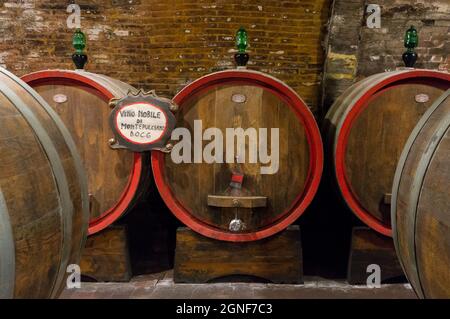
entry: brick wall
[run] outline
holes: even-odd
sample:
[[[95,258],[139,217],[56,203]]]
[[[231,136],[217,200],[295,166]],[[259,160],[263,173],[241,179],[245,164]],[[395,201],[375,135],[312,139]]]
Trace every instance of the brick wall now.
[[[419,31],[419,46],[416,51],[420,55],[415,67],[446,71],[450,71],[450,0],[335,0],[332,8],[327,45],[327,56],[325,64],[325,73],[323,89],[324,105],[325,110],[331,105],[335,98],[341,94],[347,87],[357,80],[366,76],[404,66],[401,56],[405,49],[403,45],[404,32],[413,24]],[[366,6],[371,3],[381,5],[381,29],[369,29],[366,25]]]
[[[187,83],[207,73],[233,67],[234,34],[240,26],[244,26],[249,34],[251,58],[249,68],[266,72],[284,81],[294,88],[316,112],[319,102],[321,78],[324,57],[322,43],[329,14],[330,0],[293,0],[285,1],[227,0],[213,1],[195,0],[173,1],[138,0],[82,1],[76,1],[82,8],[81,27],[88,37],[88,52],[90,62],[85,69],[94,72],[106,74],[145,89],[155,88],[160,95],[172,96]],[[67,28],[67,5],[73,1],[49,0],[0,0],[0,64],[19,75],[47,68],[73,68],[70,57],[73,51],[71,44],[72,31]]]

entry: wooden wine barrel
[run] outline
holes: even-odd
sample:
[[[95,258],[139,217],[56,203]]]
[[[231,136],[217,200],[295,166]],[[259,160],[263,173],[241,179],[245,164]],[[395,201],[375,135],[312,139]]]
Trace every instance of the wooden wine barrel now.
[[[416,293],[421,297],[432,298],[450,298],[450,89],[435,102],[435,103],[421,119],[414,129],[405,146],[396,170],[392,192],[392,220],[394,241],[399,258],[405,272]]]
[[[397,163],[404,145],[409,135],[420,118],[440,95],[450,87],[450,75],[442,72],[414,69],[408,69],[383,73],[370,76],[348,88],[336,101],[327,114],[324,126],[326,141],[338,187],[346,203],[356,216],[373,229],[387,236],[392,236],[390,216],[390,204],[392,183]]]
[[[90,197],[90,221],[88,231],[89,235],[93,234],[104,229],[133,207],[145,189],[149,179],[149,156],[124,150],[112,150],[107,142],[113,137],[108,121],[111,110],[108,105],[111,98],[122,98],[130,91],[136,91],[132,86],[106,76],[82,71],[58,70],[48,70],[25,75],[22,79],[38,92],[58,114],[71,133],[74,139],[88,177],[88,186]]]
[[[41,298],[56,297],[64,286],[67,266],[79,263],[81,251],[86,237],[89,213],[89,206],[86,179],[82,165],[74,143],[69,133],[56,114],[35,91],[22,81],[4,69],[0,68],[0,251],[0,298]]]
[[[195,121],[200,119],[203,130],[210,128],[217,128],[226,136],[226,128],[256,129],[267,128],[269,154],[273,150],[270,137],[272,128],[279,128],[279,153],[279,169],[271,174],[262,174],[261,168],[267,166],[259,160],[250,164],[248,154],[243,164],[214,162],[208,164],[203,160],[199,163],[175,163],[172,159],[174,149],[170,155],[152,151],[152,164],[155,181],[162,198],[175,216],[193,230],[205,236],[225,241],[253,241],[270,236],[284,229],[301,215],[310,203],[318,188],[323,166],[323,152],[320,134],[313,115],[305,104],[294,91],[283,83],[272,77],[259,72],[244,70],[232,70],[214,73],[203,77],[191,83],[178,93],[173,100],[181,107],[177,115],[177,127],[185,127],[194,137]],[[239,177],[243,174],[242,191],[235,190],[230,193],[226,193],[233,175],[233,182],[239,183]],[[245,228],[230,230],[233,219],[239,219]],[[245,139],[246,149],[250,149],[249,139]],[[204,147],[211,141],[204,141],[199,145]],[[225,160],[226,146],[222,152]],[[175,147],[178,141],[174,141]]]

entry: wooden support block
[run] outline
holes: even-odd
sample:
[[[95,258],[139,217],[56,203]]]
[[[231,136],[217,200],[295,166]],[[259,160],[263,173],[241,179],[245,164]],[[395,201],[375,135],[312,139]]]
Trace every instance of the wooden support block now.
[[[208,205],[216,207],[235,207],[250,208],[267,207],[267,197],[261,196],[234,196],[212,195],[208,195]]]
[[[367,273],[367,267],[372,264],[380,265],[381,273],[381,282],[385,282],[389,280],[397,279],[406,282],[406,278],[400,265],[398,260],[392,238],[386,237],[377,233],[368,227],[353,227],[352,236],[351,248],[348,265],[347,279],[349,283],[355,285],[366,284],[367,279],[371,272]]]
[[[271,237],[256,241],[239,243],[220,241],[205,237],[187,228],[178,228],[177,233],[174,272],[174,282],[179,283],[204,283],[217,280],[224,281],[233,281],[244,278],[252,277],[275,283],[283,283],[298,284],[303,283],[303,266],[300,230],[299,226],[291,226],[285,230]]]
[[[130,260],[126,226],[121,225],[117,226],[111,226],[101,232],[88,237],[82,256],[80,264],[82,275],[93,279],[100,282],[128,282],[131,278],[132,274]]]
[[[391,193],[385,193],[384,196],[383,201],[385,205],[391,205],[392,195]]]

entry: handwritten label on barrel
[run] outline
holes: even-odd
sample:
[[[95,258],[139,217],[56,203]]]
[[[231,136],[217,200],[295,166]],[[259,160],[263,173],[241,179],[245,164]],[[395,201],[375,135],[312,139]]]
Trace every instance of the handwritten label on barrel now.
[[[176,120],[174,114],[178,108],[177,104],[166,98],[157,96],[154,91],[147,92],[139,91],[135,93],[130,92],[130,94],[120,99],[112,99],[109,104],[113,109],[110,115],[109,121],[114,137],[109,140],[110,147],[114,149],[127,149],[136,152],[152,151],[154,150],[166,152],[170,152],[172,145],[168,142],[175,127]]]
[[[139,102],[133,104],[127,105],[121,108],[116,114],[116,127],[118,131],[124,139],[132,143],[139,144],[151,144],[157,142],[164,134],[167,128],[168,121],[165,114],[160,107],[147,103]]]

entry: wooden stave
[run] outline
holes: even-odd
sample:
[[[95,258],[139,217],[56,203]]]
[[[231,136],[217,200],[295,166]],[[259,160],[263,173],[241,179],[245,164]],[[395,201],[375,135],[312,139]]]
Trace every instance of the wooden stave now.
[[[30,219],[29,226],[34,225],[36,220],[30,215],[31,211],[22,213],[13,208],[25,204],[19,200],[8,208],[7,202],[15,199],[11,197],[12,191],[8,190],[9,180],[1,193],[2,224],[7,231],[6,236],[6,247],[9,246],[9,250],[2,250],[2,255],[9,254],[6,259],[11,258],[9,275],[0,279],[0,286],[9,285],[2,293],[4,297],[33,298],[56,298],[63,288],[64,279],[67,275],[66,268],[68,264],[79,262],[86,235],[88,210],[87,187],[79,156],[73,147],[74,143],[57,116],[51,112],[50,107],[35,97],[38,95],[25,83],[6,70],[0,68],[1,86],[1,95],[4,102],[9,101],[3,106],[11,109],[20,120],[25,130],[32,132],[34,145],[46,159],[48,169],[50,173],[47,180],[53,180],[49,185],[53,185],[54,190],[58,195],[58,202],[62,203],[57,214],[60,220],[58,229],[42,228],[33,234],[27,234],[24,227],[16,217],[22,214]],[[38,284],[41,289],[40,279],[35,274],[51,276],[49,272],[33,265],[29,265],[16,258],[21,254],[22,244],[17,246],[17,240],[37,240],[42,239],[38,234],[46,231],[61,232],[60,250],[57,254],[58,264],[53,264],[53,276],[46,281],[51,285],[43,291],[34,291],[32,284],[28,282],[18,281],[25,273],[33,273],[36,277],[29,278],[33,284]],[[25,172],[31,172],[36,168],[32,167]],[[70,160],[63,161],[62,154]],[[45,183],[45,179],[39,180],[39,184]],[[20,144],[19,137],[14,137]],[[27,174],[27,179],[33,175]],[[48,196],[44,192],[43,197]],[[28,249],[28,253],[33,252]]]
[[[14,297],[14,280],[9,279],[15,277],[15,250],[13,232],[7,206],[2,192],[0,190],[0,252],[2,252],[2,258],[0,258],[0,299],[10,299]]]
[[[90,219],[88,230],[88,235],[92,235],[101,231],[131,210],[135,205],[145,194],[151,182],[150,159],[150,155],[143,153],[134,153],[134,165],[127,185],[121,197],[113,207],[107,211],[102,212],[100,216]],[[56,69],[54,70],[44,70],[31,73],[23,76],[22,80],[33,85],[44,83],[52,79],[75,80],[94,88],[103,94],[108,99],[125,97],[129,92],[137,93],[137,89],[130,85],[121,81],[102,74],[93,73],[82,70],[64,70]]]
[[[165,184],[164,177],[164,158],[162,154],[158,152],[152,152],[152,167],[155,183],[165,203],[175,216],[182,222],[195,231],[205,236],[223,241],[240,242],[254,241],[268,237],[284,229],[302,214],[311,201],[317,190],[323,167],[323,148],[319,130],[316,122],[310,110],[298,95],[298,94],[282,82],[271,76],[260,72],[248,70],[225,70],[206,75],[189,84],[176,95],[173,100],[178,104],[184,99],[195,93],[201,89],[203,84],[209,81],[220,81],[221,77],[230,78],[241,80],[247,76],[252,79],[264,76],[265,80],[258,79],[265,85],[269,86],[263,81],[272,81],[289,92],[290,96],[294,96],[306,107],[301,111],[307,113],[305,121],[311,126],[305,129],[306,133],[312,135],[313,142],[310,146],[314,151],[316,161],[310,160],[314,162],[312,171],[314,171],[311,185],[305,187],[306,199],[299,206],[304,206],[302,212],[293,219],[294,214],[290,215],[281,222],[270,225],[268,227],[258,231],[236,234],[220,230],[214,229],[194,216],[187,216],[189,215],[175,197],[171,195],[170,188]]]
[[[438,284],[446,286],[446,292],[425,288],[433,283],[424,282],[419,268],[421,251],[419,246],[423,240],[427,241],[427,238],[421,239],[421,231],[419,222],[419,209],[422,198],[429,190],[425,189],[425,181],[429,176],[431,163],[439,150],[440,144],[449,133],[450,127],[450,111],[449,113],[450,89],[443,94],[423,116],[417,124],[404,147],[401,157],[398,163],[392,189],[392,196],[391,217],[393,229],[393,237],[394,243],[400,263],[408,279],[417,295],[421,298],[450,298],[449,282]],[[434,210],[427,212],[430,217],[435,217]],[[447,100],[447,110],[443,105]],[[448,251],[445,258],[450,259]],[[413,187],[418,184],[421,187]],[[449,229],[450,225],[446,225]]]
[[[348,114],[354,109],[355,104],[371,96],[371,91],[374,93],[386,86],[392,83],[406,79],[412,79],[415,77],[427,77],[435,79],[439,79],[450,83],[450,75],[447,73],[429,70],[417,69],[403,69],[372,75],[356,83],[345,91],[333,104],[326,116],[323,128],[323,132],[326,141],[325,144],[329,153],[332,158],[333,175],[342,198],[353,213],[363,222],[376,231],[388,237],[392,237],[392,230],[390,225],[382,224],[361,206],[361,208],[354,207],[359,205],[358,201],[351,194],[351,185],[346,186],[345,177],[341,170],[337,170],[337,161],[340,160],[343,166],[345,162],[341,157],[338,147],[342,128],[347,119]]]

